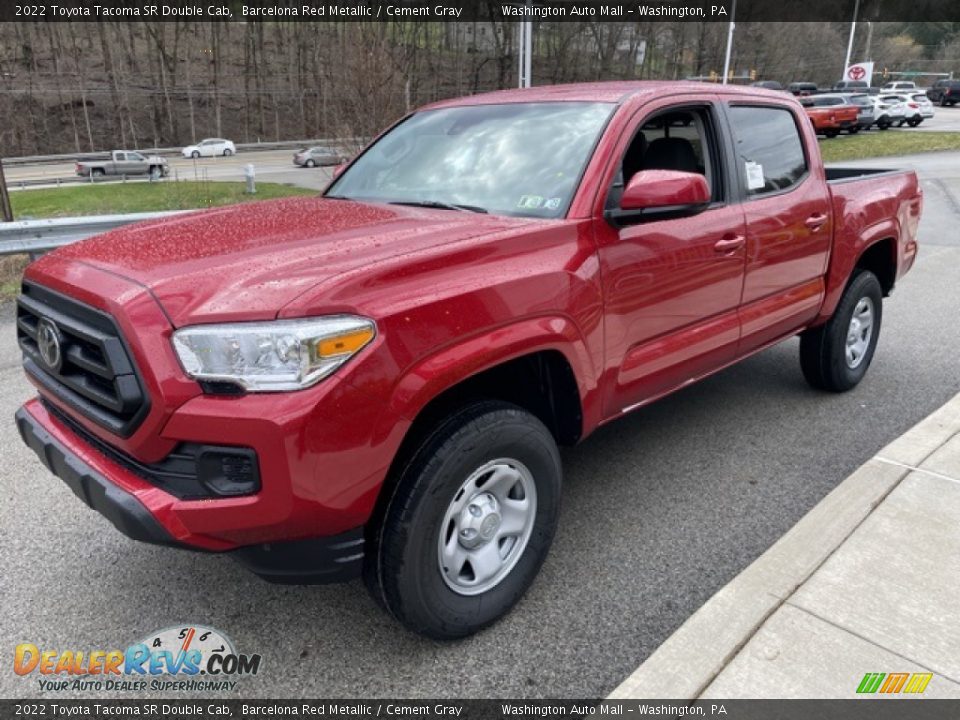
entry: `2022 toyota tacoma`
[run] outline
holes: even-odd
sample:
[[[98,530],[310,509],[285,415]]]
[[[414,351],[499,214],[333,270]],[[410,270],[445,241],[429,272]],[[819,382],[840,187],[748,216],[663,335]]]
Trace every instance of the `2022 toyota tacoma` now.
[[[914,262],[922,196],[914,172],[823,169],[813,128],[796,99],[764,89],[642,82],[539,87],[440,102],[403,117],[341,171],[321,196],[248,204],[130,226],[52,252],[26,269],[16,324],[26,372],[40,393],[15,414],[24,441],[87,503],[135,540],[231,554],[268,579],[290,582],[334,581],[362,574],[375,598],[410,629],[437,638],[461,637],[497,620],[523,595],[544,561],[556,528],[561,491],[560,445],[574,445],[597,427],[798,333],[801,367],[811,386],[828,391],[847,391],[863,379],[877,346],[884,298]]]

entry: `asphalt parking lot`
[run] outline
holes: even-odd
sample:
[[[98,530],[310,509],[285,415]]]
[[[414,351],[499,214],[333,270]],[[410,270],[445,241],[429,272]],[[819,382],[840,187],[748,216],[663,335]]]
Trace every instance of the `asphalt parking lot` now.
[[[477,636],[457,643],[437,644],[406,633],[376,608],[359,582],[327,587],[278,587],[263,583],[226,558],[156,548],[131,542],[85,506],[22,445],[11,420],[16,407],[33,393],[20,372],[10,305],[0,310],[0,450],[2,457],[0,519],[0,649],[10,657],[17,642],[59,649],[119,649],[152,631],[183,623],[208,624],[230,635],[240,652],[263,654],[261,674],[243,681],[235,693],[246,697],[596,697],[610,691],[716,591],[764,551],[841,480],[885,444],[960,391],[960,326],[954,321],[960,298],[960,154],[939,154],[852,164],[914,167],[921,172],[926,193],[920,258],[885,306],[880,346],[866,380],[851,393],[836,396],[811,391],[800,376],[796,340],[778,346],[598,431],[581,446],[564,452],[566,478],[563,513],[554,549],[533,589],[508,618]],[[39,696],[37,679],[16,677],[9,669],[0,674],[0,697]]]

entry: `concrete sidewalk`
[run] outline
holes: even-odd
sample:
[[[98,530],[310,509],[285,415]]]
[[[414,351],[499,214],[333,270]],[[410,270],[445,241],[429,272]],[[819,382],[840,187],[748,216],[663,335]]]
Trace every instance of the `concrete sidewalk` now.
[[[959,395],[879,452],[844,481],[771,548],[706,603],[612,693],[611,699],[854,698],[865,673],[934,673],[922,697],[960,699],[960,399]]]

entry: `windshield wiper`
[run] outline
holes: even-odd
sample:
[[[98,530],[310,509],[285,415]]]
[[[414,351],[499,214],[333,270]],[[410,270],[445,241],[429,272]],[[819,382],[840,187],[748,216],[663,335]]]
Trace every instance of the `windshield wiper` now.
[[[486,214],[489,212],[484,208],[477,206],[462,204],[455,204],[431,200],[423,200],[417,201],[411,200],[409,201],[392,201],[388,204],[443,209],[465,211]]]

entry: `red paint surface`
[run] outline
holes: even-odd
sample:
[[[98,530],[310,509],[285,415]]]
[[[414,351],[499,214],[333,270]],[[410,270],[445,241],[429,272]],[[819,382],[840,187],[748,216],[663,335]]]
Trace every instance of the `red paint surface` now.
[[[812,126],[793,97],[754,88],[710,87],[693,83],[604,83],[496,93],[437,104],[594,100],[619,104],[585,172],[565,220],[538,220],[314,198],[252,203],[128,227],[54,252],[27,268],[27,278],[112,313],[127,338],[151,398],[151,413],[126,441],[79,417],[87,430],[144,461],[160,459],[181,440],[255,447],[261,464],[263,490],[253,497],[180,502],[97,454],[32,400],[26,407],[56,438],[142,503],[179,541],[216,551],[253,543],[333,534],[365,524],[395,453],[415,417],[429,400],[473,374],[510,359],[546,349],[563,353],[575,375],[583,409],[583,436],[632,407],[639,406],[829,317],[859,256],[875,242],[888,242],[898,278],[913,265],[921,199],[916,176],[908,172],[827,186]],[[760,199],[733,198],[693,216],[615,228],[602,217],[607,193],[631,134],[651,112],[667,107],[709,103],[721,111],[730,99],[788,107],[801,122],[811,168],[806,178],[789,192]],[[300,392],[229,397],[206,395],[184,374],[170,346],[174,328],[197,323],[321,315],[352,312],[376,319],[378,338],[338,372],[312,388]]]

